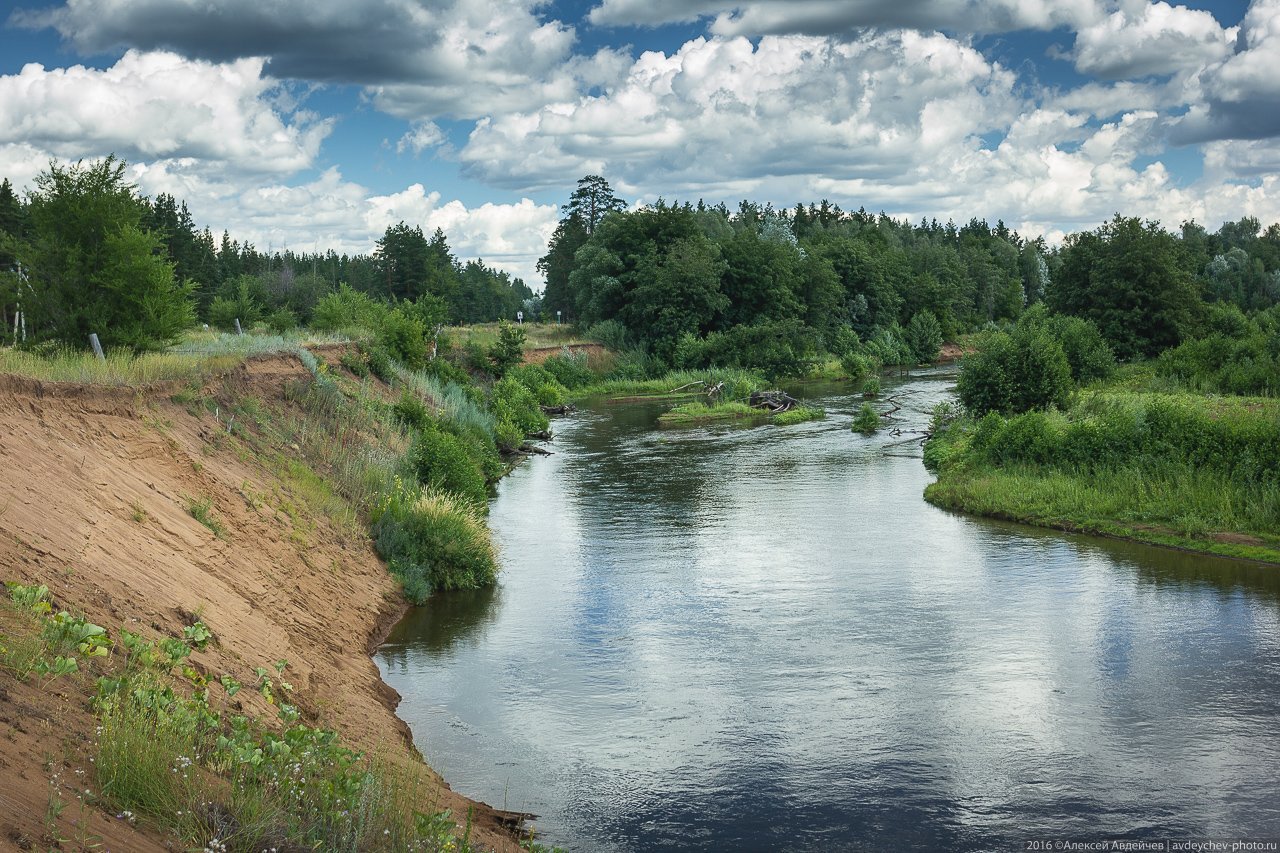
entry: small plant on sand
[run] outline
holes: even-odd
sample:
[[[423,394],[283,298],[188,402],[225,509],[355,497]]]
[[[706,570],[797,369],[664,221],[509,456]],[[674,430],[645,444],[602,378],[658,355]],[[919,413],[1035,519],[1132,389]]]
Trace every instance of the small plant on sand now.
[[[189,498],[187,508],[190,515],[215,534],[218,538],[225,539],[226,530],[224,525],[212,513],[212,500],[206,497],[197,499]]]

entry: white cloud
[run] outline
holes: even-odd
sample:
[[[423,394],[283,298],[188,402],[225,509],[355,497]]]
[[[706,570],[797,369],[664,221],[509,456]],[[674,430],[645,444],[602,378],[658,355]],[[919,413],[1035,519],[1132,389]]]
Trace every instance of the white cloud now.
[[[1139,8],[1117,10],[1099,22],[1080,29],[1076,36],[1074,58],[1077,70],[1085,74],[1114,79],[1168,74],[1180,71],[1197,69],[1230,55],[1237,33],[1237,28],[1223,28],[1209,12],[1157,2],[1152,4],[1143,3]]]
[[[246,59],[220,65],[188,60],[171,53],[129,52],[105,71],[78,66],[51,70],[29,63],[18,74],[0,76],[0,145],[33,145],[63,158],[76,159],[88,152],[116,153],[128,160],[188,158],[246,174],[287,174],[311,166],[332,123],[303,113],[285,118],[268,103],[277,84],[261,75],[262,60]]]
[[[589,20],[596,25],[655,25],[671,22],[689,22],[713,16],[712,33],[722,36],[778,34],[827,35],[852,32],[865,28],[910,28],[928,30],[940,29],[958,32],[997,32],[1085,25],[1102,17],[1103,3],[1096,0],[902,0],[865,0],[861,2],[831,2],[827,0],[756,0],[752,3],[732,0],[604,0],[589,13]]]
[[[171,0],[66,0],[65,4],[50,11],[16,13],[13,21],[31,28],[53,27],[82,53],[102,53],[129,47],[173,50],[187,56],[221,62],[250,57],[267,57],[269,73],[276,78],[365,85],[392,104],[410,99],[417,107],[414,117],[430,118],[442,114],[473,118],[505,104],[527,109],[537,102],[546,80],[556,77],[571,58],[575,30],[557,21],[543,21],[537,12],[542,0],[449,0],[427,3],[404,0],[271,0],[220,0],[216,2],[175,2]],[[413,97],[395,91],[407,86]]]
[[[659,185],[669,194],[719,186],[727,175],[738,181],[784,176],[858,173],[890,177],[911,161],[925,159],[944,147],[973,146],[976,135],[1007,125],[1017,111],[1013,75],[968,46],[940,35],[909,33],[867,34],[848,42],[808,37],[765,37],[755,46],[746,39],[695,39],[670,55],[651,51],[637,58],[620,84],[600,95],[549,104],[540,111],[496,117],[479,123],[458,157],[471,171],[492,182],[516,186],[562,186],[588,171],[605,174],[624,188]]]
[[[411,151],[416,155],[429,148],[435,147],[445,142],[445,137],[442,131],[435,123],[428,121],[422,121],[413,124],[410,130],[398,142],[396,146],[397,153],[403,154],[407,151]]]

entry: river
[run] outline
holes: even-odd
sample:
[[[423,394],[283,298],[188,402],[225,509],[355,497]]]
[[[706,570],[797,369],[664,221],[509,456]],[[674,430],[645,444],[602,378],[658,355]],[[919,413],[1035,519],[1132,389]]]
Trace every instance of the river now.
[[[437,597],[403,621],[376,657],[386,681],[404,696],[399,708],[424,756],[458,791],[498,806],[537,814],[538,841],[575,850],[1017,850],[1036,838],[1280,837],[1280,570],[961,516],[932,507],[920,495],[929,481],[914,434],[861,436],[848,427],[861,400],[831,388],[810,391],[829,418],[791,427],[655,430],[659,406],[597,403],[554,423],[553,456],[530,459],[503,481],[489,515],[504,567],[498,589]],[[934,370],[885,381],[885,392],[904,402],[893,423],[902,430],[921,430],[954,377]]]

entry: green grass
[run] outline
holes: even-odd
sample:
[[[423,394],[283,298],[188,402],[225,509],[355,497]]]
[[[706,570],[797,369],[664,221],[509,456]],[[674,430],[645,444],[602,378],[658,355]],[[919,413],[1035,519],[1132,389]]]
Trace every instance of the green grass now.
[[[744,397],[752,390],[764,387],[764,380],[757,374],[748,371],[717,369],[699,371],[674,371],[656,379],[620,379],[604,380],[572,391],[572,398],[583,399],[594,397],[615,397],[631,396],[657,399],[692,396],[705,393],[706,387],[722,382],[735,389],[730,396],[739,396],[738,389],[743,389],[740,395]]]
[[[574,326],[566,324],[524,322],[520,327],[526,333],[525,350],[567,345],[578,346],[594,342],[579,336]],[[498,341],[499,324],[495,322],[448,329],[444,332],[455,345],[464,347],[470,343],[475,343],[487,348]]]
[[[881,418],[874,408],[870,403],[863,403],[859,412],[855,417],[851,425],[852,430],[868,435],[875,433],[881,427]]]
[[[817,407],[800,406],[774,416],[772,422],[777,425],[782,426],[791,425],[825,418],[825,411]]]
[[[208,498],[193,498],[188,499],[187,509],[191,516],[221,539],[226,539],[226,529],[222,522],[212,514],[212,500]]]
[[[693,402],[677,406],[659,417],[658,424],[663,427],[678,427],[695,426],[718,422],[748,419],[763,419],[769,417],[769,413],[740,402],[728,402],[709,405],[701,402]]]
[[[211,332],[191,332],[177,345],[166,352],[137,354],[114,349],[107,351],[105,360],[100,360],[90,351],[63,347],[49,350],[29,351],[7,347],[0,349],[0,373],[17,375],[42,381],[118,386],[136,386],[178,380],[197,380],[225,371],[244,359],[256,355],[291,351],[305,343],[334,343],[347,339],[303,330],[283,336],[258,334],[235,335]]]
[[[165,846],[244,853],[270,849],[346,851],[450,851],[474,853],[468,821],[461,827],[438,805],[441,789],[424,764],[391,762],[351,750],[334,732],[299,723],[283,661],[241,673],[204,676],[185,661],[209,640],[201,622],[176,636],[156,642],[120,629],[117,639],[102,632],[104,647],[115,647],[115,655],[81,655],[81,666],[51,678],[69,678],[96,695],[87,712],[97,716],[96,738],[87,746],[90,775],[79,782],[84,799],[159,837]],[[85,621],[48,615],[47,589],[10,585],[10,598],[0,603],[0,650],[30,648],[37,659],[34,672],[67,643],[49,640],[86,627]],[[276,721],[246,715],[235,694],[242,690],[258,693],[278,709]],[[63,804],[51,797],[47,821],[51,834],[57,833]]]
[[[1280,401],[1272,398],[1223,397],[1167,392],[1144,366],[1126,368],[1109,382],[1079,392],[1069,412],[1030,413],[1013,417],[990,415],[979,421],[950,414],[935,416],[935,431],[925,448],[925,463],[938,472],[938,480],[925,490],[927,500],[948,508],[1039,525],[1108,535],[1233,557],[1280,563]]]
[[[1108,535],[1233,557],[1280,563],[1280,538],[1275,520],[1280,516],[1280,488],[1242,484],[1220,474],[1210,473],[1189,466],[1148,464],[1084,475],[1023,466],[1004,468],[988,465],[948,470],[924,491],[927,501],[946,508],[1053,528]]]

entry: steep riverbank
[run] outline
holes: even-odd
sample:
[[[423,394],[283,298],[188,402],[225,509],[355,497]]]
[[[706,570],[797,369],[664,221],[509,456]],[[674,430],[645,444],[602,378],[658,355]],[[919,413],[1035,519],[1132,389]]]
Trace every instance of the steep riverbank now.
[[[116,631],[120,627],[154,638],[173,636],[199,618],[213,633],[214,641],[191,657],[198,671],[252,683],[254,670],[284,659],[302,721],[338,732],[345,742],[394,765],[421,766],[406,726],[394,713],[400,697],[383,683],[369,655],[406,610],[398,585],[375,554],[356,511],[331,492],[288,443],[272,447],[272,430],[259,430],[251,442],[243,426],[253,412],[305,427],[306,413],[292,402],[313,377],[294,354],[256,357],[200,384],[167,383],[139,389],[63,384],[0,375],[0,555],[6,581],[48,586],[55,605]],[[55,796],[70,803],[84,787],[91,788],[95,720],[87,705],[93,683],[74,675],[46,685],[19,681],[0,669],[2,707],[0,747],[0,847],[43,850],[52,839],[97,835],[115,849],[160,850],[173,842],[157,832],[110,819],[95,806],[49,811]],[[436,775],[420,809],[471,822],[471,842],[497,849],[516,849],[509,831],[510,816],[457,795]],[[245,713],[274,717],[274,709],[250,690],[235,698]],[[338,348],[317,350],[337,370]]]

